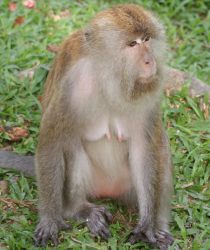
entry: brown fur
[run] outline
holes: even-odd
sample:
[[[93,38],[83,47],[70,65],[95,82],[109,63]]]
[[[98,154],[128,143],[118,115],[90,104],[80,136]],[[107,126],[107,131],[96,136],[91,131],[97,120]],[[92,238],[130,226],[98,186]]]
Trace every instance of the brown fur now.
[[[65,40],[61,46],[59,51],[54,61],[52,68],[49,73],[45,84],[44,93],[42,101],[42,112],[44,112],[48,105],[50,100],[55,93],[56,96],[58,91],[59,93],[59,88],[62,86],[59,86],[61,79],[77,60],[85,53],[82,44],[84,44],[84,35],[82,31],[76,31],[69,37]]]
[[[105,10],[105,11],[98,14],[93,20],[93,24],[97,23],[97,22],[101,17],[107,19],[111,23],[113,23],[113,26],[118,28],[125,32],[127,32],[130,34],[134,34],[139,33],[155,38],[158,36],[158,31],[155,26],[148,17],[151,14],[141,7],[133,4],[129,4],[125,5],[120,5],[116,6],[109,10]]]
[[[92,234],[107,239],[110,235],[107,223],[111,221],[111,214],[103,207],[92,204],[87,199],[106,195],[112,198],[130,201],[139,208],[139,222],[129,238],[130,243],[134,243],[140,240],[146,241],[161,249],[166,249],[173,241],[168,231],[168,219],[171,184],[171,168],[168,144],[162,124],[159,107],[160,103],[164,65],[161,61],[161,46],[164,47],[164,32],[162,26],[151,13],[135,5],[129,4],[114,7],[100,13],[92,20],[87,28],[75,32],[65,41],[56,57],[47,79],[45,86],[42,104],[43,108],[39,139],[36,154],[36,168],[39,197],[39,210],[40,220],[35,232],[35,241],[36,245],[46,246],[48,240],[52,240],[55,246],[58,242],[58,232],[69,227],[64,218],[72,217],[85,222]],[[134,48],[128,44],[134,40],[139,42]],[[146,37],[152,38],[152,43],[143,41]]]
[[[168,217],[171,182],[170,156],[167,143],[159,114],[159,93],[161,88],[162,74],[161,65],[158,61],[158,56],[154,56],[157,66],[157,73],[148,78],[144,76],[152,61],[148,61],[141,73],[132,73],[136,65],[131,66],[132,58],[141,51],[142,57],[136,58],[136,63],[144,64],[143,57],[147,56],[148,60],[153,60],[152,49],[146,45],[127,50],[124,56],[119,55],[117,60],[113,52],[124,49],[134,37],[160,39],[160,27],[162,27],[152,15],[142,8],[134,5],[120,5],[98,14],[86,29],[75,32],[64,42],[56,58],[47,80],[45,87],[43,101],[43,112],[38,146],[36,156],[36,166],[39,191],[39,204],[40,222],[36,230],[35,238],[38,245],[45,245],[47,240],[51,239],[56,245],[57,241],[57,231],[68,226],[64,222],[64,217],[73,216],[78,219],[88,219],[87,225],[93,234],[106,238],[110,235],[104,223],[110,216],[106,210],[96,207],[87,201],[85,197],[93,195],[97,197],[106,195],[120,199],[127,196],[134,198],[134,204],[139,203],[141,219],[129,241],[133,243],[145,237],[157,247],[168,246],[171,242],[164,233],[165,241],[158,242],[158,230],[168,231]],[[100,121],[104,119],[103,114],[107,112],[106,106],[123,116],[128,116],[126,120],[133,119],[133,123],[138,122],[135,129],[120,119],[120,129],[113,121],[110,130],[110,144],[106,139],[97,139],[101,132]],[[131,176],[126,179],[126,187],[120,184],[127,174],[127,170],[122,167],[120,176],[117,169],[108,169],[116,161],[117,167],[122,164],[129,164],[131,169]],[[96,123],[95,134],[90,130],[90,135],[86,136],[86,127],[92,119]],[[107,152],[113,148],[118,157],[110,151],[112,159],[110,163],[102,154]],[[126,133],[123,126],[127,127],[131,141],[131,145],[127,144]],[[123,91],[131,94],[127,101],[123,100]],[[115,78],[115,74],[122,74],[114,85],[110,85]],[[77,88],[82,89],[81,100],[77,99]],[[138,145],[145,153],[140,152],[141,158],[137,155]],[[115,51],[111,51],[116,45],[117,39],[121,40]],[[134,110],[139,108],[139,119]],[[95,62],[89,65],[87,57]],[[110,38],[107,34],[111,33],[117,37]],[[94,64],[96,74],[91,72]],[[89,74],[85,79],[83,71]],[[48,231],[56,235],[50,237]],[[95,143],[92,138],[93,134],[97,141]],[[128,146],[130,150],[123,155]],[[131,187],[129,192],[121,193]],[[115,65],[110,57],[114,56]],[[74,111],[81,107],[83,111]],[[142,104],[149,106],[143,108]],[[110,91],[110,86],[115,89]],[[116,185],[121,187],[116,190]],[[126,61],[128,56],[130,62]],[[80,112],[84,113],[82,118]],[[124,163],[120,162],[125,158]],[[76,66],[80,62],[81,66]],[[97,87],[93,88],[94,83]],[[109,68],[113,68],[113,72]],[[96,215],[98,219],[94,219]]]

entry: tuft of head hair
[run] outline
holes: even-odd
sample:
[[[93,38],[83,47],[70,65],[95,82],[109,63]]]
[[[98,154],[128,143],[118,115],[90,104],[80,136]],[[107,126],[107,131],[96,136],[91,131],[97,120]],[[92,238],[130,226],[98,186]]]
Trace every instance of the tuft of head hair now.
[[[158,19],[150,12],[146,10],[142,7],[134,4],[126,4],[122,5],[117,5],[107,10],[101,12],[96,15],[93,19],[91,23],[96,29],[118,29],[129,34],[141,35],[143,34],[149,37],[156,39],[163,39],[165,33],[162,25]]]

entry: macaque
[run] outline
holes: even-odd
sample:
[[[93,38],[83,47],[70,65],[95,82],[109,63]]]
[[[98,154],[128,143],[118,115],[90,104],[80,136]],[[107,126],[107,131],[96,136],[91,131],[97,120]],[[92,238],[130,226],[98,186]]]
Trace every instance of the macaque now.
[[[96,15],[86,28],[76,31],[64,42],[55,59],[54,63],[46,81],[42,104],[42,115],[39,139],[35,159],[36,173],[39,195],[39,212],[40,220],[35,231],[35,245],[44,247],[50,239],[57,246],[59,231],[71,227],[65,220],[71,218],[85,222],[91,233],[104,239],[110,237],[108,225],[112,220],[112,216],[106,207],[95,205],[89,201],[93,198],[109,197],[138,207],[139,215],[139,221],[129,237],[129,242],[133,244],[141,240],[161,249],[167,249],[174,242],[168,227],[170,208],[170,201],[172,189],[172,171],[168,141],[161,119],[160,104],[165,74],[164,67],[166,49],[164,28],[155,16],[141,7],[131,4],[115,6]]]

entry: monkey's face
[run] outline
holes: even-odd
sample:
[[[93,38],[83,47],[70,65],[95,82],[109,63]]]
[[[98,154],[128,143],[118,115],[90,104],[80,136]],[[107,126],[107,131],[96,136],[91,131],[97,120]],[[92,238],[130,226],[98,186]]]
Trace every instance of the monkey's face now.
[[[154,90],[159,86],[158,75],[157,61],[152,47],[152,38],[143,34],[135,39],[129,41],[125,47],[122,52],[122,61],[123,66],[122,70],[123,80],[122,82],[127,96],[133,99],[140,97],[141,95]]]
[[[160,84],[162,66],[164,61],[163,56],[165,49],[165,39],[163,27],[156,18],[142,8],[132,5],[114,7],[111,11],[105,11],[97,16],[97,18],[93,20],[94,30],[98,31],[93,34],[94,47],[95,51],[94,55],[98,55],[98,60],[103,66],[103,77],[106,70],[108,77],[113,79],[106,81],[105,87],[109,93],[113,92],[119,96],[120,94],[128,100],[130,101],[138,99],[141,96],[154,91],[159,88]]]
[[[137,39],[130,42],[129,42],[125,52],[125,56],[129,59],[127,59],[131,64],[135,64],[132,66],[139,68],[139,78],[141,78],[143,82],[147,82],[148,80],[153,78],[157,71],[156,62],[151,46],[151,38],[146,36],[147,37],[141,38],[137,38]]]

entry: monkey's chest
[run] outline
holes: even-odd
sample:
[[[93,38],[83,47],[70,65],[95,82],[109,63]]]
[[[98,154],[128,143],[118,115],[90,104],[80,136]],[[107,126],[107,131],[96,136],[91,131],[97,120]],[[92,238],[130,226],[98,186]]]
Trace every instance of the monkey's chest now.
[[[91,181],[91,195],[98,197],[114,197],[119,196],[129,190],[131,186],[131,181],[128,160],[128,142],[127,144],[128,135],[126,129],[123,125],[119,120],[114,120],[110,125],[105,118],[98,123],[93,124],[92,130],[86,130],[86,134],[84,146],[90,163]]]
[[[129,134],[128,130],[127,125],[123,119],[116,118],[108,119],[108,117],[104,115],[104,116],[97,119],[88,123],[88,124],[84,129],[83,137],[88,141],[90,142],[94,142],[99,141],[104,139],[110,142],[109,145],[112,147],[113,142],[115,146],[115,144],[116,139],[119,143],[126,141],[128,140]]]

